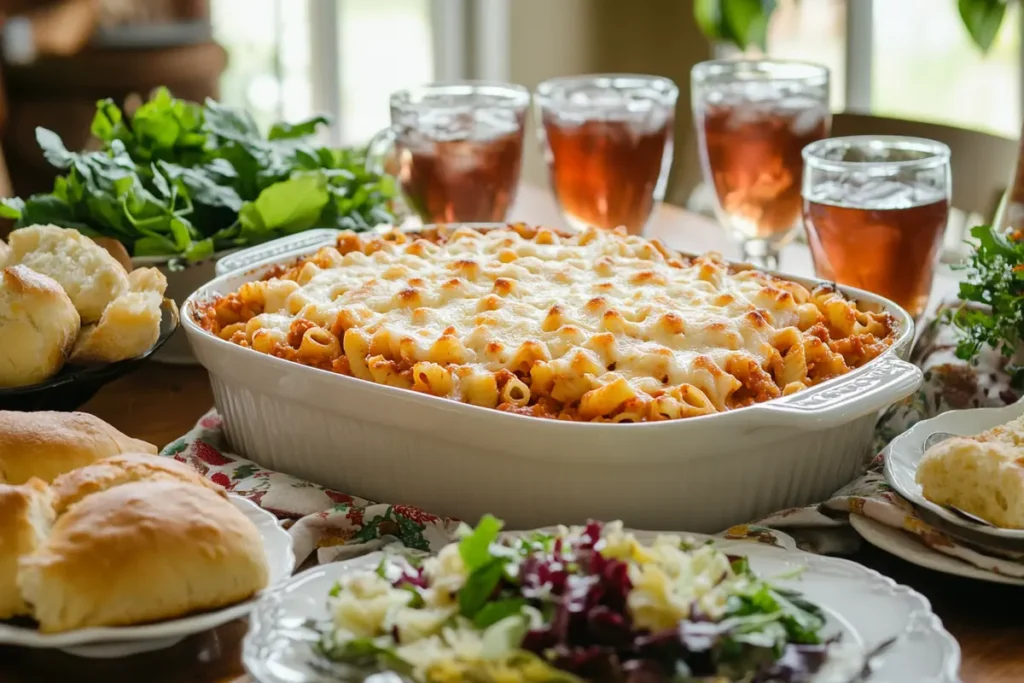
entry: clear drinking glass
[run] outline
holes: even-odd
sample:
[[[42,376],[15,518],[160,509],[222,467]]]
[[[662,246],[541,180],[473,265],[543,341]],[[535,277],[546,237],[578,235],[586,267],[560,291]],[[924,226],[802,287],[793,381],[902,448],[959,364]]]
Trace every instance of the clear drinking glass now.
[[[655,204],[663,199],[673,155],[674,122],[678,88],[670,79],[644,75],[606,74],[552,79],[539,84],[534,95],[539,122],[538,132],[548,166],[551,185],[565,217],[574,228],[593,226],[610,229],[624,225],[631,234],[640,234],[652,214]]]
[[[743,259],[774,271],[778,264],[778,252],[792,237],[799,224],[800,212],[800,182],[803,166],[801,151],[808,143],[827,137],[831,126],[829,103],[829,70],[824,66],[806,63],[768,60],[717,60],[697,64],[691,71],[692,102],[705,181],[715,190],[717,218],[741,244]]]
[[[816,273],[821,278],[871,291],[893,300],[917,318],[925,311],[948,217],[951,188],[950,149],[942,143],[924,139],[895,136],[854,136],[817,141],[804,148],[803,213]]]
[[[529,102],[529,91],[518,84],[470,82],[433,84],[396,92],[390,97],[391,125],[376,135],[368,147],[367,169],[379,173],[389,172],[397,176],[405,203],[426,223],[467,222],[503,222],[515,196],[520,176],[524,125]]]

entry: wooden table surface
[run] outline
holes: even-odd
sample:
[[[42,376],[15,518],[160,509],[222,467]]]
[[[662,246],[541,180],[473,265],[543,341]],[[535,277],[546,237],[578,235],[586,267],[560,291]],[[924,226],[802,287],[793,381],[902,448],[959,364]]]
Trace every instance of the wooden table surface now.
[[[1024,681],[1024,588],[963,579],[916,567],[866,545],[852,558],[922,592],[963,648],[962,682],[967,683],[1007,683]],[[60,652],[0,647],[0,683],[68,682],[105,683],[145,681],[149,683],[250,683],[240,664],[240,647],[247,626],[240,620],[190,638],[169,649],[116,660],[81,659]],[[213,403],[206,373],[200,368],[152,363],[108,386],[83,408],[128,434],[162,446],[186,432]],[[648,232],[664,238],[674,246],[692,249],[716,248],[732,256],[731,248],[711,221],[671,207],[661,207]],[[544,191],[525,187],[512,218],[547,224],[562,223],[553,203]],[[782,268],[804,273],[809,262],[797,247],[783,254]]]

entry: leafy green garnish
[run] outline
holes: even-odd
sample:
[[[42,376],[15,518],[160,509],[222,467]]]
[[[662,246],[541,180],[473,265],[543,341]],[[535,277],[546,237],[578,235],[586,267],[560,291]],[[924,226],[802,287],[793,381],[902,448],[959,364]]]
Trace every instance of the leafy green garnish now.
[[[971,234],[978,242],[977,247],[964,265],[959,267],[967,273],[959,288],[959,298],[968,304],[951,313],[952,321],[961,333],[955,355],[964,360],[974,360],[984,346],[994,348],[1007,357],[1013,356],[1024,339],[1024,241],[1004,234],[992,226],[979,226],[971,229]],[[1007,368],[1013,373],[1016,368]]]
[[[412,667],[395,653],[392,648],[380,645],[370,638],[362,638],[349,640],[342,643],[337,643],[329,636],[325,636],[319,641],[318,648],[323,655],[335,661],[342,662],[357,667],[390,671],[406,676],[412,672]]]
[[[209,100],[203,105],[176,99],[161,88],[129,118],[110,99],[98,102],[91,130],[101,144],[100,150],[78,153],[67,150],[57,133],[37,128],[37,141],[49,163],[63,171],[49,194],[0,200],[0,216],[16,220],[16,228],[45,222],[76,229],[88,235],[114,238],[124,243],[134,256],[172,256],[195,262],[223,250],[252,245],[316,227],[363,230],[395,221],[391,208],[396,189],[392,180],[366,171],[364,150],[329,149],[313,139],[318,127],[329,122],[324,116],[293,124],[276,124],[264,138],[249,113]]]
[[[472,573],[482,566],[491,563],[492,557],[489,546],[497,540],[499,534],[503,527],[503,522],[490,515],[484,515],[475,528],[465,533],[459,544],[459,552],[467,571]]]
[[[482,608],[477,611],[473,617],[473,622],[476,627],[481,628],[485,628],[507,617],[521,613],[523,607],[527,604],[525,599],[521,598],[510,598],[485,604]]]
[[[773,587],[766,582],[751,582],[749,587],[728,598],[727,605],[727,617],[754,617],[756,623],[765,618],[769,621],[778,621],[784,628],[789,641],[797,643],[816,644],[821,642],[819,634],[825,623],[825,617],[818,607],[805,600],[797,593]]]
[[[504,566],[507,560],[503,558],[495,558],[485,565],[476,569],[468,576],[464,585],[458,592],[458,599],[461,615],[470,618],[474,618],[487,602],[494,592],[504,575]]]

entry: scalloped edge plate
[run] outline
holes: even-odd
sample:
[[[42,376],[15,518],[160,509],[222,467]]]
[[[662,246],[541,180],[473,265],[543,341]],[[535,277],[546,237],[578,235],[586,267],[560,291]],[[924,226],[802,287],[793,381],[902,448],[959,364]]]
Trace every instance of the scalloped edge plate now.
[[[887,481],[900,495],[909,501],[927,517],[926,522],[934,522],[942,529],[966,541],[980,545],[990,545],[996,549],[1024,552],[1024,530],[1002,529],[972,522],[944,507],[925,498],[921,487],[915,480],[917,467],[924,455],[924,445],[928,437],[937,432],[945,432],[962,436],[970,436],[1011,421],[1024,414],[1024,399],[1013,404],[998,408],[983,408],[949,411],[918,423],[894,439],[884,450],[884,474]]]

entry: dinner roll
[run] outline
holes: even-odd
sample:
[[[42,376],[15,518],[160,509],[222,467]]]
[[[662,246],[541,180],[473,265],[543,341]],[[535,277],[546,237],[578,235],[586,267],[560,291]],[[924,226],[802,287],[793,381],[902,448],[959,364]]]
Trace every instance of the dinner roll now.
[[[205,478],[189,466],[165,456],[132,453],[109,457],[87,466],[76,469],[57,477],[52,484],[55,511],[60,515],[75,503],[89,495],[120,485],[137,481],[177,481],[208,488],[226,498],[226,493],[221,486]]]
[[[25,265],[54,279],[63,287],[79,312],[83,323],[90,323],[99,320],[108,304],[129,289],[128,276],[123,266],[104,249],[88,238],[75,230],[49,225],[35,225],[10,232],[9,240],[14,262]]]
[[[132,270],[131,257],[123,243],[113,238],[93,237],[92,240],[107,251],[129,274]]]
[[[15,616],[30,614],[17,585],[18,564],[21,558],[34,552],[43,542],[53,522],[54,515],[48,486],[40,480],[32,479],[26,484],[18,486],[0,484],[0,619],[8,619]]]
[[[154,291],[130,292],[123,294],[108,305],[98,323],[83,327],[74,345],[69,362],[75,364],[106,364],[137,357],[149,350],[158,340],[160,329],[162,296]]]
[[[24,266],[12,266],[3,269],[0,275],[0,387],[24,386],[42,382],[60,371],[70,353],[80,326],[79,315],[68,296],[57,282]]]
[[[969,438],[955,437],[939,443],[927,451],[917,467],[916,480],[922,487],[924,497],[939,505],[951,505],[1003,528],[1024,529],[1024,450],[1004,441],[992,441],[984,442]]]
[[[42,547],[21,561],[18,581],[22,594],[33,610],[42,632],[50,633],[94,626],[117,626],[180,617],[196,611],[223,607],[249,598],[267,585],[269,572],[260,534],[256,526],[228,501],[209,489],[179,482],[132,482],[85,497],[58,518]]]
[[[157,293],[162,297],[165,293],[167,288],[167,280],[165,275],[156,268],[147,267],[133,270],[128,275],[129,286],[131,291],[136,292],[144,292],[149,291]]]
[[[35,476],[49,483],[63,473],[113,455],[124,453],[157,453],[157,448],[149,443],[128,437],[100,419],[90,414],[75,412],[32,412],[0,411],[0,483],[21,484]]]

